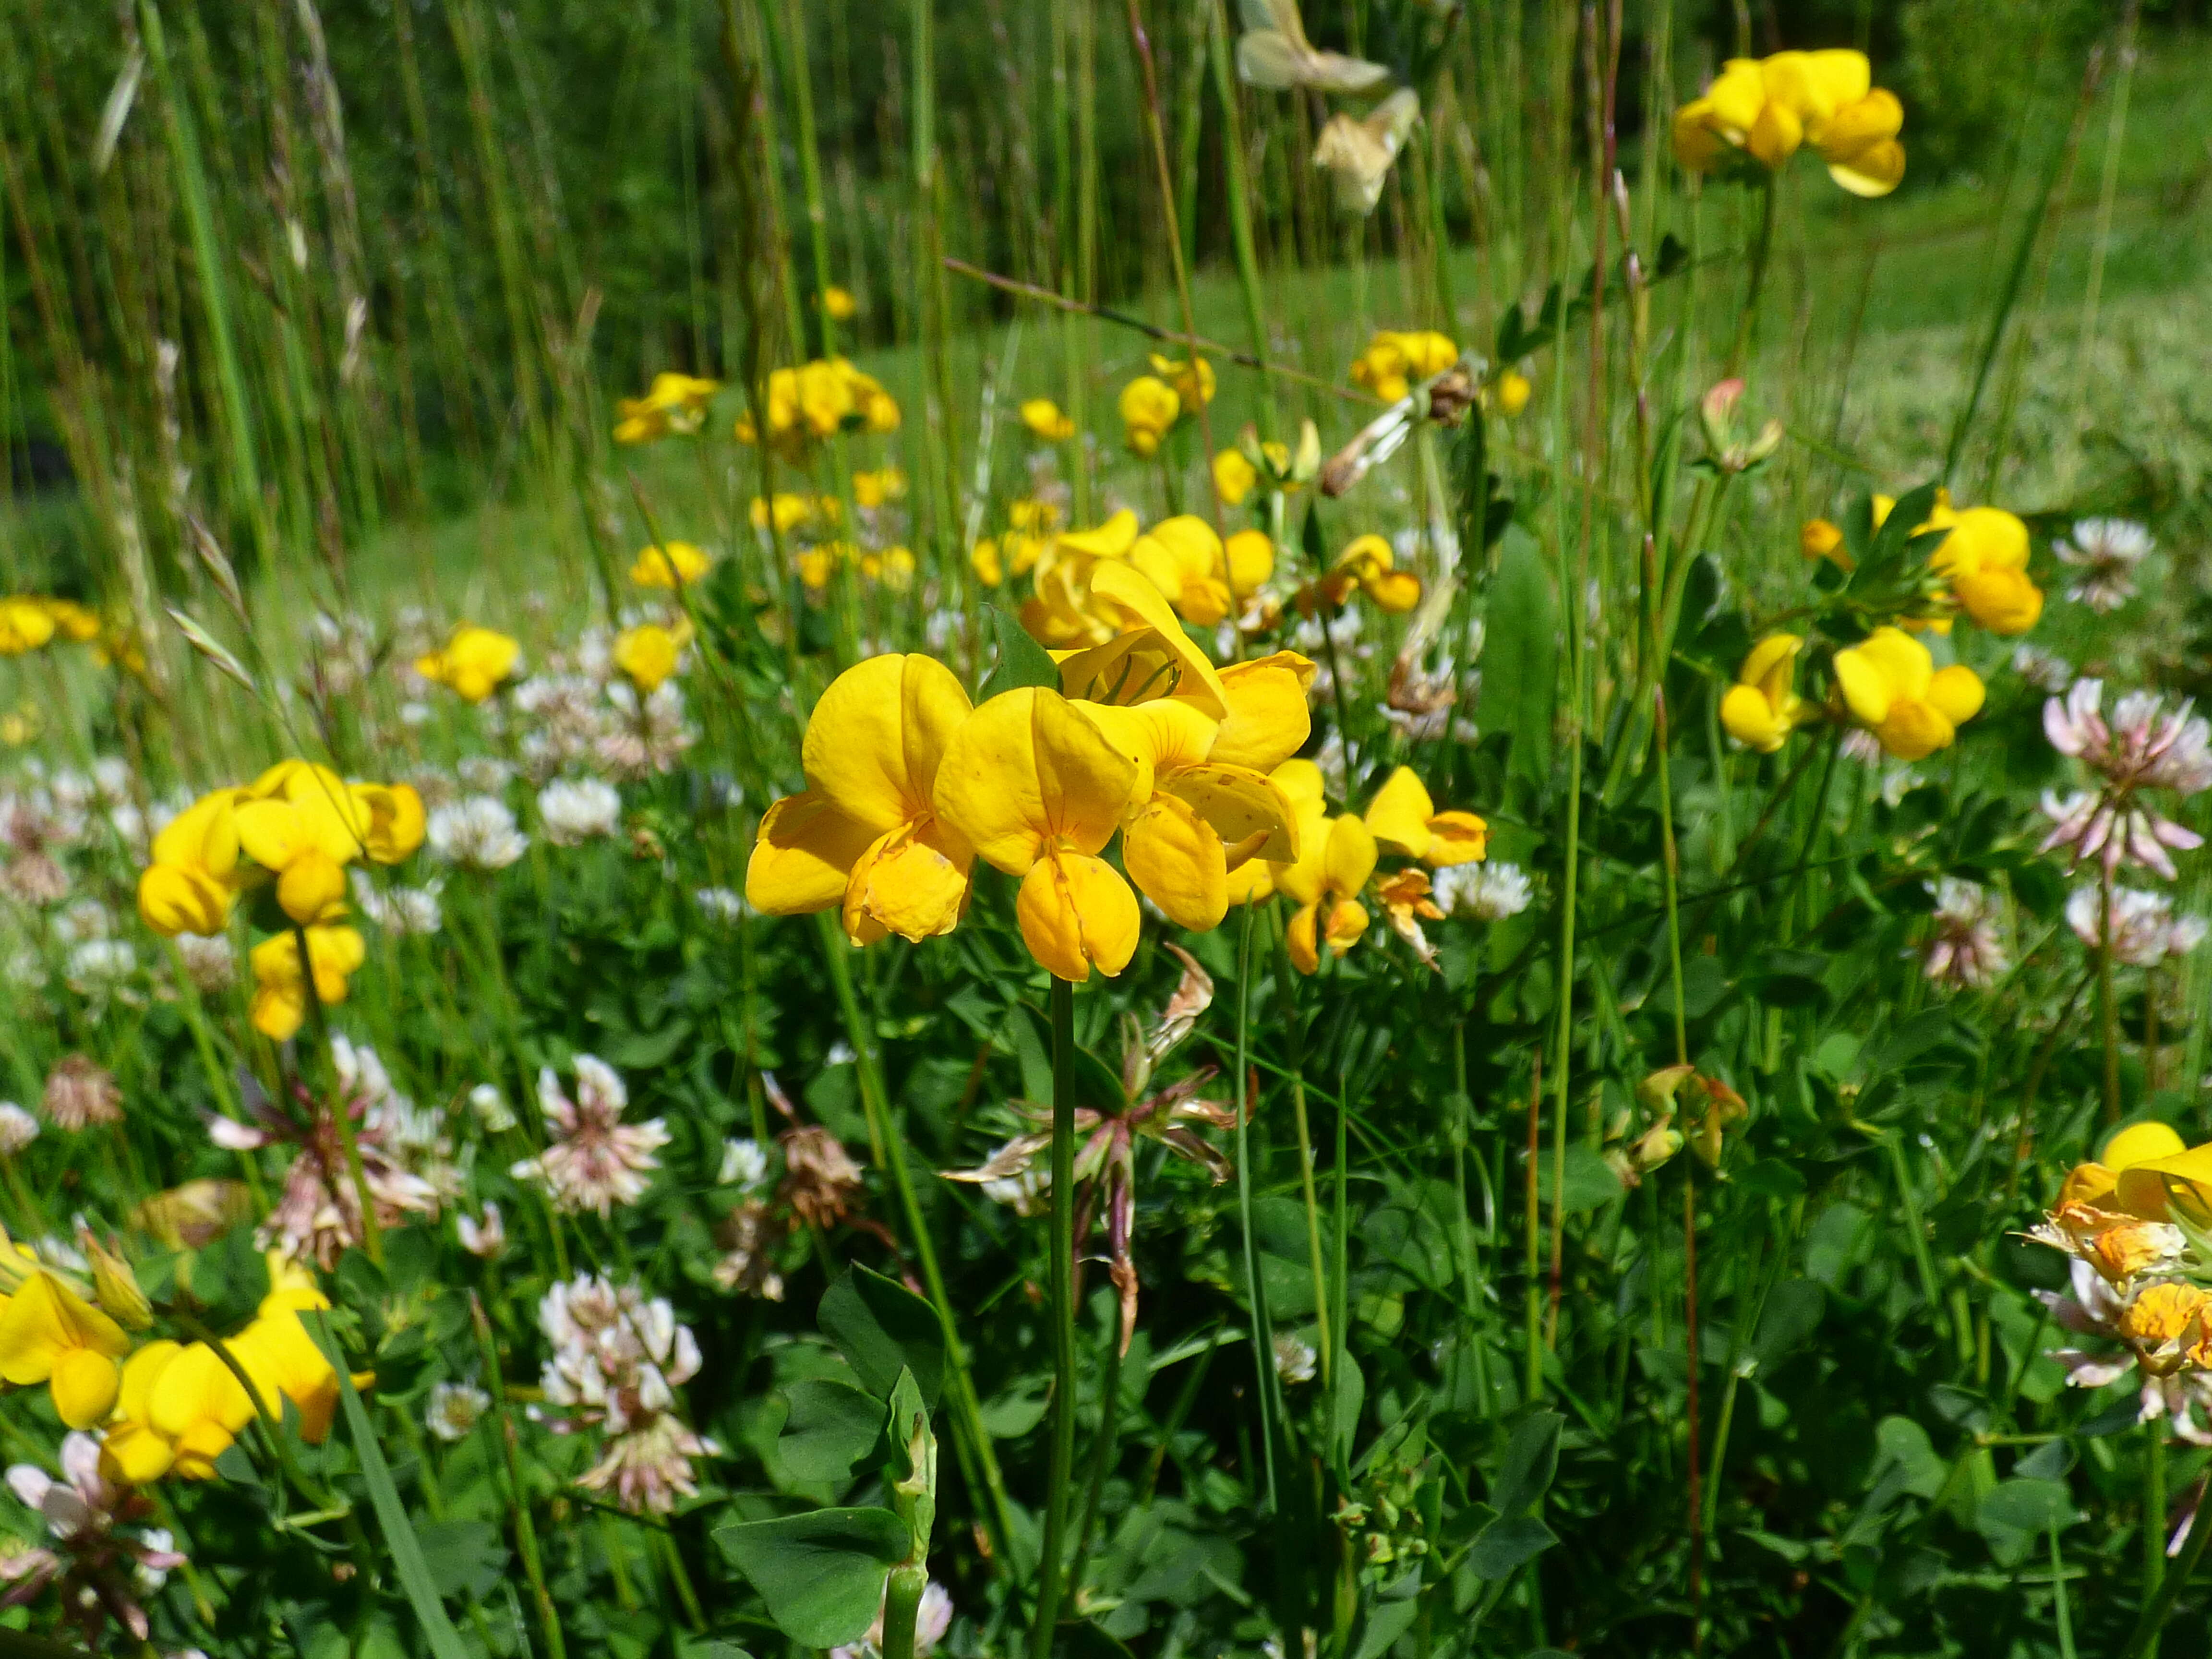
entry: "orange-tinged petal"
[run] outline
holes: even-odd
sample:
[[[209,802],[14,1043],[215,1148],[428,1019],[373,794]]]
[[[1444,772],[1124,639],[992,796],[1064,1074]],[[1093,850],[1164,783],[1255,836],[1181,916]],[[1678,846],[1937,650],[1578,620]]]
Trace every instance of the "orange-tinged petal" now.
[[[1429,865],[1438,868],[1486,860],[1487,849],[1487,822],[1474,813],[1450,809],[1437,814],[1429,821],[1432,839],[1425,857]]]
[[[775,801],[763,817],[747,869],[746,898],[755,908],[769,915],[787,915],[817,912],[843,901],[852,868],[878,834],[845,814],[826,798],[811,790]]]
[[[1369,914],[1363,906],[1350,898],[1341,898],[1330,906],[1322,932],[1323,941],[1334,954],[1340,956],[1352,948],[1364,934],[1369,921]]]

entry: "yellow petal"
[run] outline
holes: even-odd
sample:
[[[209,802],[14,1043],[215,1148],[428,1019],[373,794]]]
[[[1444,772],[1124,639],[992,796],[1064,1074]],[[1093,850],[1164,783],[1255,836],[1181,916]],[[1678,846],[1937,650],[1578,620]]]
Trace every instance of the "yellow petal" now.
[[[172,937],[185,933],[210,936],[222,933],[227,925],[233,895],[230,889],[198,867],[155,863],[142,873],[138,888],[138,907],[141,916],[155,932]]]
[[[149,1425],[174,1443],[192,1436],[195,1444],[205,1444],[209,1427],[233,1437],[257,1415],[254,1402],[228,1365],[205,1344],[195,1343],[185,1348],[162,1368],[149,1391]]]
[[[129,1337],[112,1319],[70,1291],[50,1273],[33,1270],[0,1313],[0,1379],[19,1385],[46,1381],[67,1353],[82,1349],[117,1360],[130,1351]]]
[[[389,865],[401,861],[420,848],[426,836],[426,815],[420,796],[411,785],[352,785],[354,797],[366,814],[366,827],[360,839],[368,857],[379,864]]]
[[[1772,753],[1779,750],[1790,733],[1793,723],[1781,715],[1765,694],[1753,685],[1739,684],[1730,687],[1723,698],[1719,714],[1722,725],[1736,741],[1760,753]],[[1838,665],[1839,679],[1844,676],[1839,653]],[[1845,679],[1847,696],[1850,681]]]
[[[1372,577],[1362,585],[1369,598],[1384,613],[1396,615],[1410,611],[1419,601],[1422,592],[1420,579],[1412,571],[1393,570]]]
[[[1087,531],[1061,532],[1055,540],[1060,549],[1109,558],[1123,557],[1138,538],[1139,523],[1135,511],[1123,507],[1100,526]]]
[[[1855,154],[1848,162],[1832,162],[1827,168],[1832,181],[1848,192],[1864,198],[1877,198],[1893,192],[1901,182],[1907,167],[1905,148],[1894,139],[1881,141]]]
[[[1317,943],[1317,903],[1309,901],[1294,912],[1285,925],[1285,949],[1292,964],[1300,973],[1310,975],[1317,970],[1319,963]]]
[[[775,801],[763,817],[747,869],[746,898],[757,908],[769,915],[787,915],[816,912],[841,902],[846,894],[850,871],[878,833],[844,814],[824,796],[808,791]]]
[[[1076,983],[1085,982],[1093,964],[1109,976],[1119,975],[1134,952],[1142,921],[1135,896],[1120,874],[1102,860],[1084,854],[1055,851],[1036,860],[1024,878],[1017,899],[1018,919],[1024,941],[1035,958],[1057,977]]]
[[[2104,1146],[2097,1161],[2110,1170],[2118,1171],[2149,1161],[2173,1157],[2186,1150],[2185,1143],[2176,1131],[2164,1122],[2150,1120],[2129,1126],[2115,1133]]]
[[[1374,872],[1378,854],[1375,840],[1362,820],[1351,813],[1340,814],[1329,826],[1324,853],[1324,872],[1329,890],[1342,896],[1361,891]]]
[[[1443,867],[1486,860],[1487,847],[1487,822],[1474,813],[1453,809],[1435,815],[1429,823],[1432,840],[1424,858],[1432,866]]]
[[[1875,629],[1863,642],[1836,653],[1835,664],[1838,679],[1853,714],[1870,726],[1881,725],[1893,701],[1917,701],[1924,695],[1933,672],[1932,660],[1925,647],[1899,629],[1887,626]]]
[[[1308,759],[1290,759],[1273,768],[1268,775],[1303,815],[1309,811],[1319,812],[1324,809],[1326,782],[1318,765]]]
[[[1273,539],[1264,531],[1248,529],[1237,532],[1228,538],[1224,550],[1231,589],[1238,598],[1248,598],[1270,580],[1274,572],[1275,553]]]
[[[1274,780],[1252,769],[1209,762],[1162,775],[1161,787],[1188,804],[1224,842],[1238,848],[1238,860],[1256,859],[1270,862],[1292,862],[1299,856],[1298,808]]]
[[[2027,632],[2040,617],[2045,602],[2043,594],[2021,569],[1988,568],[1953,578],[1954,595],[1975,623],[1995,635],[2008,636]]]
[[[239,848],[234,813],[240,791],[226,788],[202,797],[156,834],[151,845],[152,861],[157,864],[199,866],[217,877],[228,874],[237,863]]]
[[[1803,644],[1801,637],[1788,634],[1773,634],[1759,641],[1747,655],[1739,671],[1737,679],[1741,684],[1761,687],[1778,668],[1785,666],[1793,661]]]
[[[1340,956],[1358,943],[1368,926],[1369,915],[1364,907],[1348,898],[1342,898],[1330,906],[1322,929],[1322,939],[1333,953]]]
[[[1130,708],[1091,702],[1082,705],[1083,713],[1134,766],[1128,807],[1132,811],[1143,805],[1156,793],[1156,774],[1202,764],[1214,742],[1218,725],[1189,704],[1158,697]]]
[[[1217,731],[1210,759],[1268,773],[1303,747],[1311,732],[1308,690],[1316,672],[1314,663],[1297,653],[1285,651],[1221,670],[1218,678],[1228,704],[1228,714]]]
[[[2212,1191],[2212,1143],[2141,1162],[2120,1171],[2114,1196],[2118,1209],[2148,1220],[2166,1221],[2171,1219],[2169,1200],[2178,1188],[2184,1194],[2197,1196],[2201,1205],[2204,1194]]]
[[[1374,839],[1393,851],[1414,858],[1424,857],[1431,841],[1429,821],[1435,813],[1434,802],[1419,778],[1411,769],[1401,765],[1394,771],[1371,802],[1365,817],[1365,826]]]
[[[1272,896],[1275,890],[1273,870],[1267,861],[1255,858],[1240,863],[1231,862],[1227,874],[1225,893],[1227,905],[1233,909],[1251,902],[1261,902]]]
[[[853,868],[844,896],[844,920],[848,934],[860,943],[864,917],[883,930],[914,941],[953,932],[965,909],[969,892],[969,855],[957,837],[943,836],[933,820],[921,833],[907,825],[890,832],[866,849]]]
[[[1133,569],[1111,563],[1100,565],[1091,578],[1093,603],[1110,615],[1117,609],[1125,614],[1121,623],[1124,629],[1149,627],[1157,632],[1160,646],[1167,652],[1179,674],[1177,684],[1161,691],[1191,702],[1216,720],[1226,718],[1229,708],[1218,675],[1206,655],[1189,638],[1158,591]]]
[[[50,1397],[58,1415],[71,1429],[89,1430],[105,1421],[115,1404],[119,1387],[119,1369],[112,1358],[88,1348],[75,1348],[64,1354],[55,1364],[50,1381]]]
[[[1955,737],[1955,727],[1933,703],[1918,700],[1893,702],[1887,718],[1874,728],[1875,737],[1889,754],[1901,760],[1916,761],[1951,744]]]
[[[1740,138],[1751,129],[1764,106],[1766,95],[1765,79],[1759,60],[1738,58],[1723,63],[1723,71],[1705,91],[1705,99],[1715,118]]]
[[[1048,845],[1068,847],[1085,854],[1097,854],[1110,839],[1129,800],[1135,767],[1075,705],[1048,690],[1029,686],[989,699],[967,719],[946,750],[937,773],[936,815],[959,832],[979,855],[1008,874],[1026,875]]]
[[[1183,799],[1162,793],[1146,804],[1123,832],[1123,858],[1130,880],[1177,926],[1198,932],[1209,931],[1219,924],[1227,908],[1227,869],[1222,839]]]
[[[118,1484],[144,1486],[169,1473],[175,1456],[168,1441],[142,1423],[125,1421],[111,1426],[100,1446],[100,1466],[103,1478]]]
[[[347,886],[343,868],[316,848],[309,848],[285,866],[277,884],[277,900],[287,915],[303,926],[333,920],[344,913]]]
[[[1925,699],[1954,726],[1961,725],[1978,714],[1985,700],[1985,689],[1975,672],[1962,665],[1952,665],[1936,672],[1930,679]]]
[[[802,763],[811,791],[827,798],[846,816],[880,834],[929,813],[939,757],[971,708],[964,689],[945,665],[923,654],[886,653],[860,663],[833,681],[814,708],[802,746]]]
[[[1779,101],[1771,100],[1765,105],[1748,132],[1745,145],[1756,160],[1771,170],[1778,170],[1787,162],[1803,142],[1802,120],[1796,112]]]

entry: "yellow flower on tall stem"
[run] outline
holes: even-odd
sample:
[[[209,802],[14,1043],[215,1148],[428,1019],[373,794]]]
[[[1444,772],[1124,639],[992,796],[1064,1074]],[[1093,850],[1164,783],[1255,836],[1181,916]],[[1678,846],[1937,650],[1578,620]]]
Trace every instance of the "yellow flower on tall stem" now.
[[[626,629],[616,638],[611,654],[614,664],[641,692],[649,694],[674,675],[689,634],[688,624],[675,631],[654,623],[644,623]]]
[[[1285,942],[1292,963],[1303,974],[1316,972],[1322,947],[1339,957],[1358,943],[1368,926],[1369,914],[1358,899],[1376,872],[1378,854],[1375,838],[1361,818],[1347,811],[1331,818],[1316,807],[1300,825],[1301,854],[1295,863],[1273,866],[1273,884],[1299,906],[1285,926]]]
[[[1370,533],[1357,538],[1343,550],[1328,573],[1301,588],[1292,602],[1302,614],[1310,616],[1321,609],[1341,607],[1356,590],[1364,592],[1371,602],[1386,613],[1401,614],[1411,611],[1419,602],[1423,588],[1418,574],[1395,568],[1395,556],[1389,544],[1380,535]]]
[[[1075,435],[1074,422],[1052,400],[1040,398],[1026,400],[1019,406],[1019,416],[1024,427],[1036,437],[1048,442],[1066,441]]]
[[[361,934],[348,926],[318,926],[272,935],[252,950],[250,958],[256,982],[249,1012],[252,1024],[273,1042],[283,1042],[295,1036],[306,1020],[310,1004],[310,970],[313,1000],[326,1006],[343,1002],[348,995],[349,978],[363,963],[367,951]],[[309,967],[303,967],[299,938],[304,932]]]
[[[714,562],[705,551],[688,542],[671,541],[641,549],[629,572],[631,580],[642,586],[672,589],[695,585],[707,575]],[[805,497],[778,495],[773,507],[780,528],[792,527],[784,522],[787,513],[808,505]],[[755,521],[764,528],[769,509],[755,502],[760,517]],[[811,506],[805,516],[812,516]]]
[[[857,945],[896,933],[913,941],[952,931],[967,907],[973,851],[968,839],[937,804],[939,773],[955,736],[972,717],[967,693],[948,667],[927,655],[889,653],[863,661],[834,680],[815,708],[801,745],[806,790],[776,801],[763,817],[747,872],[747,897],[757,908],[772,915],[806,914],[839,906],[847,936]]]
[[[1121,874],[1098,855],[1112,839],[1133,793],[1137,769],[1076,706],[1050,690],[1029,686],[992,698],[975,711],[948,746],[937,773],[936,810],[989,864],[1022,880],[1015,909],[1024,940],[1036,960],[1060,980],[1081,984],[1094,966],[1109,976],[1120,974],[1134,952],[1141,926],[1137,899]]]
[[[1122,387],[1116,405],[1125,428],[1125,441],[1132,452],[1143,459],[1153,458],[1182,413],[1183,404],[1176,389],[1154,375],[1137,376]]]
[[[1730,58],[1702,96],[1679,107],[1673,119],[1673,143],[1678,161],[1690,172],[1710,173],[1741,158],[1771,172],[1783,167],[1802,146],[1809,145],[1819,154],[1836,184],[1854,195],[1879,198],[1894,190],[1905,173],[1905,155],[1897,137],[1903,122],[1903,108],[1893,94],[1871,86],[1870,65],[1863,53],[1847,50],[1778,52],[1765,59]]]
[[[1399,766],[1370,801],[1364,823],[1379,846],[1440,868],[1486,859],[1488,824],[1480,816],[1461,810],[1438,811],[1425,784],[1409,767]]]

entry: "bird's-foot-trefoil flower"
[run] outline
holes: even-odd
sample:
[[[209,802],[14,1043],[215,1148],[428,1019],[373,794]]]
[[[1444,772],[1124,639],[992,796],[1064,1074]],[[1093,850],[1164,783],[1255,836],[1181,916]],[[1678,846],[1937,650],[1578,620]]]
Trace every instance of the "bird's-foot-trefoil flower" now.
[[[425,678],[445,686],[470,703],[481,703],[517,672],[520,660],[520,644],[513,637],[479,625],[464,623],[455,628],[443,647],[416,658],[414,667]]]
[[[1986,695],[1978,677],[1961,664],[1936,669],[1928,648],[1899,628],[1886,626],[1875,629],[1863,642],[1835,653],[1834,666],[1842,696],[1850,713],[1896,758],[1912,762],[1951,745],[1958,727],[1979,712]]]
[[[1798,635],[1775,633],[1758,642],[1738,671],[1737,682],[1724,695],[1720,709],[1721,723],[1736,741],[1763,754],[1777,752],[1797,726],[1817,716],[1819,709],[1797,696],[1794,688],[1796,662],[1804,642]]]

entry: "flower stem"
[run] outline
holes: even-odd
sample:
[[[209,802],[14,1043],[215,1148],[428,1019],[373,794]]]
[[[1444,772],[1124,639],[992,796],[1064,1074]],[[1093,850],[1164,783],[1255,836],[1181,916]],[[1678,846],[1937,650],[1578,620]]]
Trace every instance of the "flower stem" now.
[[[1247,901],[1239,939],[1234,1094],[1238,1203],[1255,1383],[1262,1404],[1260,1416],[1261,1455],[1268,1512],[1279,1516],[1275,1473],[1274,1443],[1278,1409],[1272,1335],[1256,1257],[1249,1127],[1250,1115],[1249,1042],[1252,933],[1256,906]],[[1304,1090],[1294,1005],[1289,998],[1287,957],[1278,966],[1279,979],[1285,992],[1285,1026],[1290,1042],[1292,1087],[1301,1126],[1304,1122]],[[1318,1275],[1319,1243],[1317,1215],[1309,1173],[1307,1192],[1310,1242]],[[1315,1287],[1316,1305],[1322,1305],[1319,1278]]]
[[[1048,1485],[1035,1623],[1031,1640],[1032,1659],[1050,1659],[1061,1596],[1064,1546],[1074,1452],[1076,1367],[1073,1272],[1074,1204],[1074,1054],[1073,984],[1056,976],[1051,981],[1049,1001],[1054,1088],[1051,1154],[1050,1310],[1054,1378]]]
[[[2165,1418],[2159,1416],[2145,1425],[2148,1438],[2144,1493],[2142,1498],[2143,1599],[2147,1605],[2159,1594],[2166,1574],[2166,1531],[2167,1517],[2167,1495]],[[2148,1651],[2154,1656],[2158,1645],[2158,1636],[2154,1632]]]
[[[505,1386],[492,1329],[480,1299],[471,1291],[469,1297],[472,1322],[491,1405],[492,1426],[501,1445],[507,1481],[509,1504],[518,1548],[538,1611],[546,1648],[552,1659],[565,1659],[565,1644],[559,1617],[545,1580],[537,1537],[519,1464],[515,1435],[507,1408]]]
[[[2154,1599],[2147,1602],[2121,1659],[2142,1659],[2152,1652],[2176,1600],[2191,1579],[2212,1536],[2212,1527],[2200,1513],[2180,1555],[2158,1589]]]
[[[927,1582],[927,1571],[917,1565],[903,1565],[890,1571],[886,1587],[884,1613],[882,1659],[914,1659],[918,1607]]]
[[[308,938],[305,928],[295,925],[292,930],[315,1048],[334,1073],[329,1102],[361,1211],[363,1248],[371,1261],[381,1267],[383,1256],[380,1227],[377,1219],[374,1198],[368,1187],[348,1102],[337,1085],[326,1015],[314,979]]]
[[[1334,1399],[1334,1356],[1328,1275],[1324,1264],[1307,1103],[1295,1034],[1297,1028],[1292,969],[1285,941],[1278,952],[1278,981],[1281,993],[1283,1029],[1291,1035],[1291,1087],[1294,1121],[1299,1153],[1303,1198],[1305,1212],[1323,1385]]]
[[[2104,866],[2100,884],[2100,947],[2096,962],[2103,1066],[2102,1091],[2105,1119],[2109,1123],[2117,1123],[2121,1113],[2118,1019],[2115,981],[2114,872],[2109,862]]]
[[[1752,246],[1747,287],[1735,337],[1722,378],[1733,378],[1741,371],[1750,349],[1770,260],[1775,221],[1777,192],[1771,175],[1767,175],[1759,185],[1759,220]]]
[[[1672,799],[1668,725],[1663,686],[1654,685],[1656,746],[1661,797],[1665,904],[1672,990],[1672,1013],[1677,1064],[1688,1064],[1678,894],[1679,865]]]

